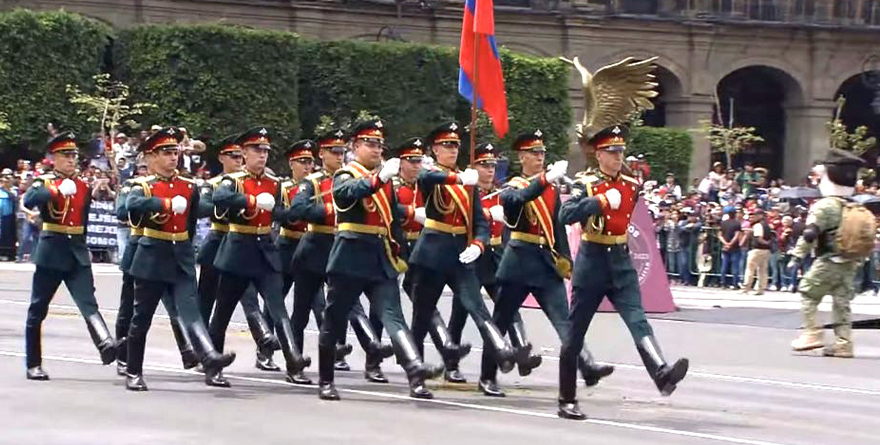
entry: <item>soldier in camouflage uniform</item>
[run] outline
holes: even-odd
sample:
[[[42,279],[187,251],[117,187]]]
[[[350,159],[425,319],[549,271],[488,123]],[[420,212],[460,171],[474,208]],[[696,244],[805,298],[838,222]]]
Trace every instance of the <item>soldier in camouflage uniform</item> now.
[[[816,349],[824,347],[822,330],[817,321],[818,306],[824,296],[830,294],[833,298],[833,317],[836,342],[824,350],[824,355],[849,358],[853,356],[851,337],[852,327],[850,301],[854,296],[854,278],[861,261],[845,259],[835,244],[836,231],[841,223],[844,206],[854,191],[859,169],[864,163],[861,158],[847,151],[831,149],[824,162],[825,170],[819,186],[823,198],[813,204],[806,222],[807,226],[792,253],[793,257],[789,265],[790,270],[797,269],[812,249],[816,248],[816,258],[809,270],[801,279],[799,287],[802,297],[802,312],[804,319],[801,335],[791,343],[793,351],[803,351]]]

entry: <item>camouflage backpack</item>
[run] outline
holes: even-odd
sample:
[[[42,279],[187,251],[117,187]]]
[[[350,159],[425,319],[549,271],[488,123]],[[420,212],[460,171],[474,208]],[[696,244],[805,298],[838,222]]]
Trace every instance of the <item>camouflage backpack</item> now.
[[[847,259],[856,260],[862,260],[870,255],[873,249],[875,242],[876,231],[875,216],[861,204],[846,201],[843,205],[841,222],[836,232],[835,242],[841,256]]]

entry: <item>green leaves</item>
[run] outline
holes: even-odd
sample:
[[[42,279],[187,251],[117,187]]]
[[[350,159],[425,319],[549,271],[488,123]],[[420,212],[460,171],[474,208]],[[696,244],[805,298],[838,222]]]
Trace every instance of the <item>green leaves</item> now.
[[[837,101],[838,106],[833,120],[825,124],[829,132],[829,139],[830,147],[851,151],[857,155],[861,155],[875,146],[877,141],[875,137],[867,137],[868,130],[866,126],[859,126],[851,133],[848,132],[847,127],[840,118],[842,110],[846,102],[845,98],[842,94]]]
[[[651,168],[650,179],[663,180],[667,172],[673,172],[681,181],[682,186],[688,185],[686,181],[693,151],[693,141],[689,133],[685,130],[669,128],[643,127],[632,128],[626,153],[634,155],[643,154]]]
[[[764,141],[763,137],[756,135],[756,127],[746,127],[738,126],[728,127],[713,123],[709,120],[699,120],[701,127],[693,131],[702,132],[708,139],[713,152],[718,152],[725,153],[728,166],[732,165],[731,160],[733,156],[741,152],[744,148],[749,147],[752,143]]]

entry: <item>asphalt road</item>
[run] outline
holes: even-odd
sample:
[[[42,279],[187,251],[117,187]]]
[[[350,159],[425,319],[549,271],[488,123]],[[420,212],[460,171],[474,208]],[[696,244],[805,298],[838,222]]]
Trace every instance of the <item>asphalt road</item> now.
[[[191,444],[357,443],[366,444],[501,444],[567,443],[664,444],[733,443],[759,445],[794,444],[876,444],[880,414],[880,331],[856,330],[856,359],[830,359],[811,353],[792,356],[787,345],[797,332],[786,329],[652,319],[652,324],[668,358],[690,357],[691,372],[672,397],[661,397],[643,369],[631,339],[616,314],[598,315],[587,339],[599,360],[617,365],[616,372],[594,389],[580,389],[581,407],[591,418],[584,422],[562,421],[555,415],[558,341],[540,310],[523,310],[531,340],[545,355],[544,365],[525,379],[513,372],[499,378],[508,395],[503,399],[488,399],[476,391],[476,384],[456,385],[430,382],[437,399],[428,402],[409,399],[403,371],[389,359],[382,365],[392,384],[369,384],[362,379],[363,355],[357,346],[349,360],[354,371],[336,374],[342,402],[319,401],[316,388],[285,384],[282,374],[262,372],[253,367],[253,343],[238,312],[226,344],[239,355],[226,374],[234,386],[229,389],[207,388],[199,375],[182,370],[166,317],[156,317],[148,339],[145,377],[151,389],[148,393],[128,393],[113,366],[101,367],[83,322],[65,291],[60,291],[44,325],[44,367],[53,380],[35,383],[24,379],[23,331],[32,274],[26,271],[0,271],[0,444],[142,444],[146,443]],[[109,325],[115,318],[121,276],[103,268],[96,275],[97,297]],[[463,371],[472,383],[479,374],[479,354],[474,352],[462,362]],[[316,360],[317,336],[312,324],[306,336],[306,352]],[[464,335],[479,351],[480,339],[471,322]],[[450,299],[441,298],[441,311],[448,314]],[[435,349],[427,347],[428,359],[438,361]],[[317,365],[307,371],[315,380]]]

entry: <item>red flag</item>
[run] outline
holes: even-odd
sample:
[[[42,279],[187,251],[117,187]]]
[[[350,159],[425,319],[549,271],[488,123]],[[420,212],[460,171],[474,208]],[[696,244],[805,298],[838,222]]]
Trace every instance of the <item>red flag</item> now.
[[[506,97],[504,87],[503,74],[494,34],[494,8],[492,0],[467,0],[464,12],[460,50],[460,61],[459,93],[472,102],[476,99],[477,106],[485,111],[492,120],[495,133],[500,138],[506,134],[509,128]],[[475,60],[475,46],[480,46],[477,52]]]

